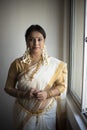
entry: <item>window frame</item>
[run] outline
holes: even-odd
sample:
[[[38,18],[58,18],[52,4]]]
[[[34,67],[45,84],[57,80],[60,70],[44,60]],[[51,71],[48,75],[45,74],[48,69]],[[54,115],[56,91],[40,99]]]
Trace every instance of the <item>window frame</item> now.
[[[74,13],[75,8],[74,3],[75,5],[75,0],[71,0],[71,8],[70,12],[71,10],[70,15],[70,46],[69,51],[70,49],[69,55],[70,53],[69,59],[70,63],[69,64],[69,79],[68,77],[69,81],[68,79],[69,85],[69,93],[70,95],[73,99],[80,111],[80,112],[84,113],[83,112],[85,113],[87,111],[83,111],[84,109],[84,103],[83,103],[85,99],[84,100],[85,96],[84,95],[86,94],[83,94],[87,91],[85,91],[86,87],[86,84],[84,87],[84,82],[85,74],[84,76],[85,70],[84,64],[85,60],[84,57],[85,59],[85,52],[84,54],[85,48],[85,40],[84,40],[87,35],[85,37],[85,27],[86,25],[85,24],[87,21],[85,21],[86,14],[87,8],[86,9],[87,0],[84,0],[84,23],[83,30],[84,28],[83,39],[83,60],[82,71],[83,69],[82,78],[82,89],[81,98],[81,102],[79,101],[77,95],[76,97],[75,93],[73,93],[71,89],[71,85],[73,81],[72,80],[72,48],[71,48],[73,40],[74,26],[73,27],[74,20],[74,16],[73,16],[75,12]]]
[[[81,107],[82,113],[87,113],[87,102],[85,106],[85,102],[87,101],[87,95],[86,97],[87,94],[86,95],[87,87],[86,89],[87,83],[87,81],[84,79],[87,79],[87,73],[86,75],[87,71],[87,0],[85,0],[85,13],[84,26],[84,55],[83,64],[84,62],[83,71],[83,86],[82,99],[82,107],[81,105],[82,109]],[[86,98],[86,101],[85,99]],[[86,115],[87,117],[87,114]]]

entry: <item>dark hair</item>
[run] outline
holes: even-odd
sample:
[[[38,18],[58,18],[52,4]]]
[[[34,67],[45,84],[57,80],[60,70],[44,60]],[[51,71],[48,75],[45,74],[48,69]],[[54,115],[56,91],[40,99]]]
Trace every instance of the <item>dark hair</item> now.
[[[46,36],[46,34],[44,29],[39,25],[32,25],[26,30],[25,35],[25,40],[27,41],[28,36],[32,33],[30,32],[36,31],[40,32],[43,36],[45,40]]]

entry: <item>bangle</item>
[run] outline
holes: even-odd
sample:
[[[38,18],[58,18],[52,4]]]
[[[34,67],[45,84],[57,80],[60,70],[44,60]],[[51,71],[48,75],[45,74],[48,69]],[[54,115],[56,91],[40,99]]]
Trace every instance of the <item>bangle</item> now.
[[[53,96],[52,90],[49,90],[47,93],[47,98],[49,98]]]
[[[58,92],[58,96],[62,95],[61,94],[61,93],[58,87],[57,88]]]

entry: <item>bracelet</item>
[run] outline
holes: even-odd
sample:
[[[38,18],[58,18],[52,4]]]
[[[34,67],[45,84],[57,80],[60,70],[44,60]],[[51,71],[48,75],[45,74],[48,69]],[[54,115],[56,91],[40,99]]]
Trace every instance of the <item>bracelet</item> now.
[[[49,98],[53,96],[52,90],[49,90],[47,93],[47,98]]]
[[[58,96],[62,95],[61,94],[61,93],[58,87],[57,88],[58,92]]]

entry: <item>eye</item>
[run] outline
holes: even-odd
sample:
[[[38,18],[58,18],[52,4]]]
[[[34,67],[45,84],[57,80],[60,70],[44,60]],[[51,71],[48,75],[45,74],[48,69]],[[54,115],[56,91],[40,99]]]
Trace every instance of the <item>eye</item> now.
[[[44,39],[41,38],[39,38],[38,41],[40,42]]]
[[[33,42],[35,40],[33,38],[29,38],[29,42]]]

